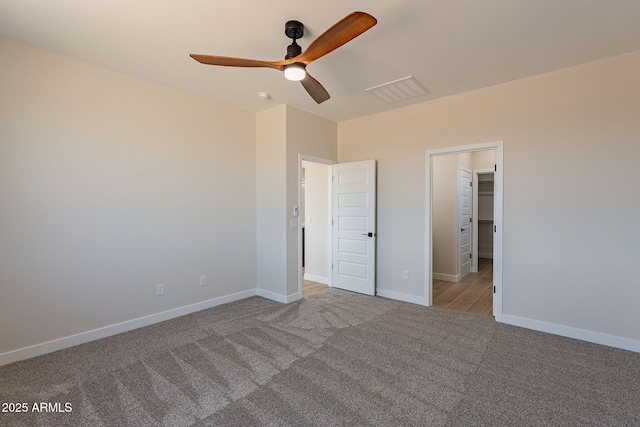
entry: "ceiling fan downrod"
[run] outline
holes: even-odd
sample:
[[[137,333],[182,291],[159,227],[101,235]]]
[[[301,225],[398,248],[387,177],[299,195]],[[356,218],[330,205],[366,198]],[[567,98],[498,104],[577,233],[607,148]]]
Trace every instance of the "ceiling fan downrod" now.
[[[290,20],[285,25],[285,35],[293,40],[292,44],[287,47],[287,54],[284,59],[290,59],[295,57],[301,54],[302,50],[300,46],[296,43],[296,40],[304,36],[304,26],[301,22],[294,20]]]

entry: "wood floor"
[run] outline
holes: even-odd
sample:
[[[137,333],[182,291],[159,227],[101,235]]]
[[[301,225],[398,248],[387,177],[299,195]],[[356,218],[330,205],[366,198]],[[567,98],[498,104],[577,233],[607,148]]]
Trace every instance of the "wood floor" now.
[[[487,316],[492,316],[492,307],[493,295],[492,291],[493,279],[493,264],[491,259],[479,258],[478,272],[469,274],[458,283],[433,279],[433,304],[451,309],[484,315]],[[303,277],[302,290],[302,296],[305,297],[330,287],[324,284],[306,280]]]
[[[321,283],[310,281],[304,279],[304,267],[303,269],[302,296],[305,297],[312,294],[327,288],[330,286]]]
[[[433,304],[435,305],[457,310],[489,316],[492,316],[493,286],[493,266],[492,259],[480,258],[478,261],[478,272],[469,274],[457,283],[433,279]]]

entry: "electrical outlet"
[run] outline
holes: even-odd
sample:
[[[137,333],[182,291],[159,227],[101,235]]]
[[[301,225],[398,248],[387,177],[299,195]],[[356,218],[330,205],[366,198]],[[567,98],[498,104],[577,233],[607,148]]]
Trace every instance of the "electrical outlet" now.
[[[207,282],[207,276],[205,275],[201,275],[200,278],[200,286],[206,286]]]
[[[409,274],[408,270],[403,270],[402,274],[402,278],[405,280],[408,280],[409,278]]]
[[[164,295],[164,284],[157,284],[156,287],[156,295],[159,296]]]

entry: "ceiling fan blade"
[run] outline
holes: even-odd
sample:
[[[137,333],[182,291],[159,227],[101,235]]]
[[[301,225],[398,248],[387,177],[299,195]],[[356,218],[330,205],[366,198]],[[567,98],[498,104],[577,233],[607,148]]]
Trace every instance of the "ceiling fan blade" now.
[[[249,59],[220,56],[205,55],[197,54],[190,54],[191,57],[202,64],[223,66],[246,67],[260,67],[273,68],[282,71],[284,68],[283,61],[272,62],[272,61],[255,60]]]
[[[375,25],[378,21],[372,16],[363,12],[354,12],[339,21],[314,40],[302,54],[295,58],[297,62],[301,62],[307,65],[311,62],[327,54],[355,38]]]
[[[330,97],[329,93],[326,90],[318,81],[307,73],[304,79],[301,80],[302,85],[313,99],[319,104],[329,99]]]

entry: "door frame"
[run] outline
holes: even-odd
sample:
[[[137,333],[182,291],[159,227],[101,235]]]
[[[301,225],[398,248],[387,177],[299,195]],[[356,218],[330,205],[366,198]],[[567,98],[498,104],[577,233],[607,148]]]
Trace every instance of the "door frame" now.
[[[495,173],[494,169],[475,169],[473,172],[473,189],[472,193],[473,201],[473,211],[472,216],[473,220],[472,255],[473,253],[471,271],[474,272],[478,272],[478,233],[479,227],[478,223],[479,217],[478,219],[479,187],[479,175],[490,174],[488,173],[494,174]]]
[[[301,207],[302,199],[302,162],[304,161],[326,165],[330,167],[338,162],[334,160],[302,154],[298,154],[298,177],[297,192],[298,190],[297,204],[298,212],[302,211]],[[302,298],[302,282],[303,284],[302,272],[302,215],[297,215],[297,227],[298,231],[297,242],[298,253],[297,260],[297,265],[298,295]],[[332,227],[329,225],[327,232],[329,237],[328,254],[328,270],[330,273],[328,279],[328,285],[332,287],[331,261],[332,263]],[[332,211],[332,197],[331,174],[329,174],[329,186],[328,207],[330,218]]]
[[[503,265],[503,250],[502,246],[503,236],[503,172],[504,168],[503,153],[503,141],[490,142],[431,150],[425,151],[425,288],[425,292],[428,307],[433,305],[432,287],[433,283],[433,271],[432,258],[433,252],[432,229],[432,210],[433,202],[432,198],[433,188],[433,157],[477,151],[495,150],[494,193],[494,237],[493,282],[494,289],[493,300],[493,314],[496,321],[502,321],[503,285],[502,275]]]

